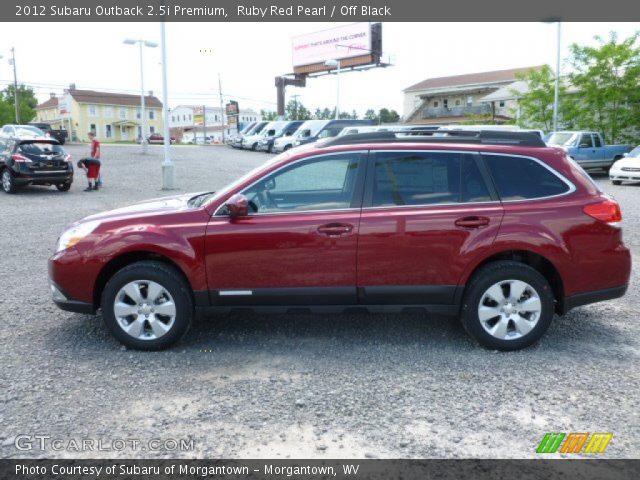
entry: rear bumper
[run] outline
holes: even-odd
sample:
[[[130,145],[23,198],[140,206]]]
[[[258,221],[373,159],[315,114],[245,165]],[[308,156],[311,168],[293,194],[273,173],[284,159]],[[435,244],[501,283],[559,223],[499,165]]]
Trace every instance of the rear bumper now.
[[[69,183],[73,182],[73,171],[64,171],[57,173],[44,172],[42,173],[22,173],[14,174],[14,178],[13,178],[15,185],[22,186],[32,184],[52,184]]]
[[[564,298],[562,313],[566,313],[572,309],[579,306],[590,304],[622,297],[626,292],[628,288],[628,284],[626,284],[621,286],[599,290],[591,291],[578,294],[567,297]]]

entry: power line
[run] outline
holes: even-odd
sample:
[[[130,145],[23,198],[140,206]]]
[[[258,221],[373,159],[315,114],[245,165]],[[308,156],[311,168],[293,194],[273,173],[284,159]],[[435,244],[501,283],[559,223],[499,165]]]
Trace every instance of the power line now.
[[[55,89],[62,91],[69,88],[68,84],[43,83],[35,82],[21,82],[22,84],[40,92],[45,91],[52,93],[46,90]],[[219,91],[212,91],[210,92],[176,92],[171,94],[171,99],[186,99],[204,96],[216,97],[221,95]],[[228,93],[222,93],[223,98],[244,100],[264,104],[276,105],[276,102],[255,98],[236,95]],[[138,90],[126,89],[116,89],[109,87],[88,86],[82,89],[101,91],[112,93],[126,93],[137,94]],[[9,84],[12,80],[0,79],[1,83]]]

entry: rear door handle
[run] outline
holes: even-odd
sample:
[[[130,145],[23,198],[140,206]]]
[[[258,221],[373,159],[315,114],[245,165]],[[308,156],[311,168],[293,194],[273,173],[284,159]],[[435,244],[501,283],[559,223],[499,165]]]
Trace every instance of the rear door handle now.
[[[341,223],[331,223],[322,225],[317,228],[318,233],[329,236],[336,236],[345,235],[351,233],[353,229],[353,225]]]
[[[460,218],[455,221],[455,225],[459,227],[468,228],[480,228],[489,225],[490,219],[486,217],[478,216],[469,216],[467,217]]]

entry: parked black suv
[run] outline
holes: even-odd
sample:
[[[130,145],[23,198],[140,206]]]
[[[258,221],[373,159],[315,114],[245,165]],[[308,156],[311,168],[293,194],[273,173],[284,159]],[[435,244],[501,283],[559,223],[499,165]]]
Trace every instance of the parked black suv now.
[[[55,185],[59,191],[68,191],[73,181],[73,167],[70,155],[66,153],[58,141],[52,138],[44,139],[27,139],[14,138],[10,139],[0,139],[0,176],[3,190],[7,193],[14,193],[19,186],[32,185]]]
[[[58,130],[52,128],[50,124],[46,123],[36,122],[30,122],[29,125],[36,127],[43,131],[49,137],[56,139],[63,146],[67,140],[68,134],[67,130],[62,129]]]

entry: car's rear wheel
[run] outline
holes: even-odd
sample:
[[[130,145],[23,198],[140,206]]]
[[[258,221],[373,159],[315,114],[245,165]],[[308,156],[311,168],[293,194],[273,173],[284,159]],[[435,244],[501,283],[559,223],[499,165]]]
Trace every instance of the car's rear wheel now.
[[[520,349],[535,343],[548,329],[554,314],[554,296],[548,281],[536,270],[526,264],[510,261],[497,261],[484,266],[474,275],[467,288],[463,302],[461,319],[466,330],[478,343],[487,348],[507,351]]]
[[[612,184],[614,185],[618,185],[618,186],[622,184],[622,181],[618,180],[612,180]]]
[[[66,183],[62,183],[56,184],[56,187],[58,191],[64,192],[69,191],[71,187],[71,182],[64,182]]]
[[[4,192],[10,194],[15,193],[16,187],[13,176],[9,170],[6,167],[2,172],[1,178],[2,180],[2,188]]]
[[[105,323],[115,337],[127,347],[140,350],[160,350],[168,347],[180,340],[189,328],[193,315],[193,301],[189,285],[178,271],[172,267],[161,262],[153,261],[142,261],[128,266],[117,272],[107,283],[103,292],[101,306]]]

